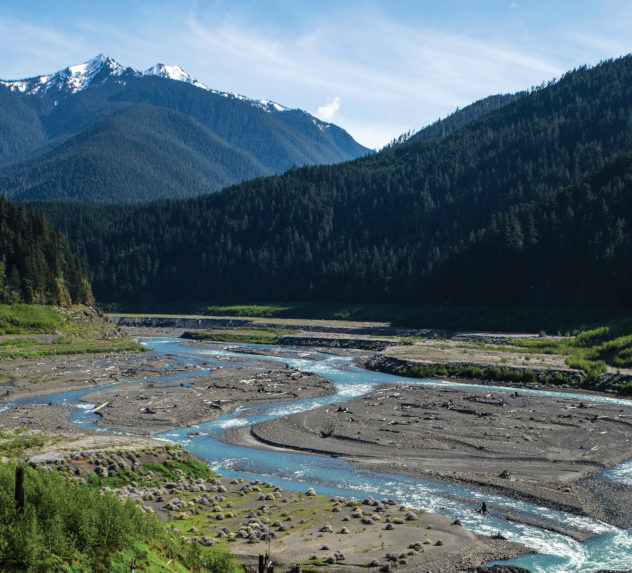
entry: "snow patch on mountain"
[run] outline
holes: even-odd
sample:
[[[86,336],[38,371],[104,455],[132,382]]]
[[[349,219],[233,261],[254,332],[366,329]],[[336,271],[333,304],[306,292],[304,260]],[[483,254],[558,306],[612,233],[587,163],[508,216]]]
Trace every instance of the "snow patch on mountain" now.
[[[179,66],[175,65],[167,65],[159,63],[142,72],[142,76],[156,76],[177,81],[181,81],[195,86],[208,91],[212,91],[208,87],[191,76]]]
[[[319,130],[324,132],[326,129],[330,128],[332,124],[323,122],[313,117],[311,119],[313,124],[319,129]]]
[[[289,109],[273,101],[265,100],[258,100],[257,103],[264,109],[268,111],[272,111],[272,110],[280,112]]]

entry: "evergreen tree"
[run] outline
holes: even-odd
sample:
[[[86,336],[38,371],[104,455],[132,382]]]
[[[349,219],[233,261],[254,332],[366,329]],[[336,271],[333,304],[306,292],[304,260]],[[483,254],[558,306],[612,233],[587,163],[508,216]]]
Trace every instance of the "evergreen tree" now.
[[[24,204],[14,204],[0,196],[0,302],[9,303],[17,302],[68,305],[74,303],[93,303],[91,290],[86,274],[85,267],[73,253],[65,237],[53,228],[41,212],[36,211],[28,212]]]

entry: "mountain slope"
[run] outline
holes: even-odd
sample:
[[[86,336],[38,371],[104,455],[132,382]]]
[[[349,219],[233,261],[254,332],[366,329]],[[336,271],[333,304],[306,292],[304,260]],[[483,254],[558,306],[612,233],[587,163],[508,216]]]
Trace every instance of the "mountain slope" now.
[[[44,197],[48,199],[119,202],[129,201],[132,191],[135,200],[140,201],[169,196],[173,197],[200,194],[211,188],[219,188],[229,184],[235,179],[250,179],[269,171],[247,154],[231,146],[195,121],[181,114],[145,105],[136,105],[125,109],[101,120],[89,128],[27,161],[11,168],[10,175],[0,171],[0,188],[12,188],[12,199],[29,200]]]
[[[337,126],[325,123],[300,110],[290,110],[274,102],[253,100],[233,94],[211,90],[178,67],[159,64],[143,72],[123,67],[107,56],[101,55],[90,61],[52,74],[16,81],[0,80],[0,119],[0,188],[11,198],[66,199],[85,201],[143,201],[167,197],[181,197],[207,193],[250,178],[282,172],[296,165],[334,163],[362,156],[368,152]],[[115,118],[116,129],[106,122],[106,118]],[[109,134],[97,136],[103,129]]]
[[[523,91],[512,94],[498,94],[486,97],[456,111],[444,118],[438,120],[416,132],[412,130],[402,134],[385,146],[384,150],[391,149],[411,143],[434,140],[447,136],[482,116],[499,109],[527,95],[528,91]]]
[[[32,151],[47,142],[44,128],[36,111],[24,102],[19,96],[0,86],[0,165],[9,159],[18,159],[26,156]]]
[[[159,78],[145,77],[129,79],[124,90],[118,91],[107,99],[109,104],[122,102],[145,103],[180,112],[196,120],[232,145],[250,153],[273,173],[281,173],[294,165],[340,162],[366,154],[364,150],[343,130],[333,125],[324,123],[300,110],[293,110],[269,111],[240,99],[207,92],[181,82],[165,81]]]
[[[217,194],[185,201],[115,210],[47,207],[50,214],[87,256],[93,274],[95,292],[101,300],[136,301],[170,301],[176,296],[186,301],[319,300],[362,302],[441,302],[462,304],[631,305],[632,178],[625,159],[632,151],[632,56],[581,69],[566,74],[558,83],[539,90],[471,122],[446,137],[404,145],[341,165],[302,168],[283,175],[245,183]],[[587,270],[571,273],[571,265],[582,265]]]
[[[432,298],[445,300],[446,284],[450,286],[447,292],[452,300],[465,300],[482,305],[503,303],[509,305],[528,300],[543,307],[553,298],[560,304],[571,294],[574,305],[594,305],[596,301],[612,305],[631,306],[632,288],[632,154],[628,152],[613,158],[595,172],[567,187],[549,191],[538,202],[532,201],[514,205],[504,212],[495,213],[488,225],[480,229],[464,244],[451,250],[436,267],[429,288]]]
[[[514,94],[500,94],[487,97],[456,111],[445,118],[437,121],[414,134],[406,141],[409,143],[416,143],[445,137],[471,122],[489,113],[497,110],[527,95],[527,92],[518,92]]]

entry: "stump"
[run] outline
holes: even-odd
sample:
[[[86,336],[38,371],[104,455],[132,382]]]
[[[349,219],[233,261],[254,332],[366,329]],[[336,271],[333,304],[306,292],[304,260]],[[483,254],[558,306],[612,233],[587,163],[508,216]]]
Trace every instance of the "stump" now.
[[[17,466],[15,474],[15,498],[16,508],[18,513],[22,513],[24,509],[25,500],[24,483],[24,468],[21,466]]]

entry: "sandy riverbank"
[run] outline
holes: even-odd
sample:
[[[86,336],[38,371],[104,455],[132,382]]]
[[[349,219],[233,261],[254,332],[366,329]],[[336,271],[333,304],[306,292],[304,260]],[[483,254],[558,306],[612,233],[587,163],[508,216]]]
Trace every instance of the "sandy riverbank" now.
[[[235,519],[220,520],[197,502],[194,493],[173,491],[161,502],[147,504],[168,519],[178,519],[178,526],[193,521],[200,532],[216,538],[223,527],[246,527],[252,518],[267,518],[269,524],[280,521],[285,527],[274,527],[273,556],[282,564],[311,561],[332,571],[363,571],[370,562],[384,563],[396,561],[401,571],[462,571],[492,559],[510,558],[525,550],[500,539],[491,539],[469,532],[445,517],[417,512],[412,520],[406,521],[407,509],[377,501],[372,505],[364,504],[359,512],[345,500],[316,498],[292,492],[278,492],[267,486],[252,484],[242,493],[245,484],[221,478],[222,486],[234,497]],[[174,363],[174,356],[155,356],[146,352],[96,355],[54,356],[28,360],[7,361],[3,365],[13,378],[0,405],[14,399],[136,379],[140,381],[89,394],[83,398],[93,403],[110,403],[100,410],[102,424],[135,434],[146,435],[215,418],[223,412],[265,400],[288,400],[333,393],[332,385],[322,377],[301,372],[261,357],[239,357],[240,365],[219,367],[211,363],[202,364],[212,372],[184,380],[151,382],[142,379],[183,374],[192,370],[191,366]],[[45,436],[45,446],[30,455],[41,462],[74,456],[72,467],[95,450],[109,452],[124,447],[129,450],[151,447],[155,442],[132,436],[120,436],[74,425],[67,420],[71,409],[47,405],[27,405],[0,412],[0,427],[11,433],[14,429],[27,430],[21,436]],[[184,518],[164,512],[164,504],[177,497],[187,499],[199,512]],[[253,559],[262,549],[242,538],[229,549],[246,559]],[[345,555],[345,560],[329,564],[323,563],[338,552]],[[260,514],[261,503],[270,506],[272,519]],[[230,344],[218,345],[198,343],[213,348],[234,350]],[[207,516],[201,528],[199,515]],[[287,516],[293,516],[293,521],[286,523]],[[306,352],[305,357],[318,358]]]
[[[106,488],[110,478],[120,483],[107,489],[122,499],[133,499],[147,512],[156,514],[166,521],[174,534],[203,545],[224,544],[244,564],[255,564],[258,555],[269,551],[278,571],[287,572],[293,564],[300,563],[306,570],[359,573],[371,566],[378,571],[389,563],[404,572],[428,571],[446,573],[469,570],[488,560],[515,556],[525,549],[500,539],[492,539],[472,533],[447,517],[411,510],[390,499],[368,498],[353,500],[318,496],[309,488],[299,492],[284,491],[266,482],[218,476],[203,477],[187,475],[188,461],[196,459],[191,453],[153,440],[88,431],[82,436],[49,439],[39,451],[27,457],[32,466],[66,475],[73,480],[101,480]]]
[[[402,385],[383,388],[348,402],[257,424],[251,429],[243,428],[230,430],[225,437],[228,442],[264,448],[276,446],[348,458],[355,463],[373,470],[472,485],[574,513],[591,515],[623,527],[632,526],[632,489],[614,486],[591,478],[603,469],[632,458],[632,409],[617,405],[591,403],[554,397],[538,397],[519,392],[496,392],[474,389],[456,389]],[[582,538],[582,532],[571,532],[575,537]]]

